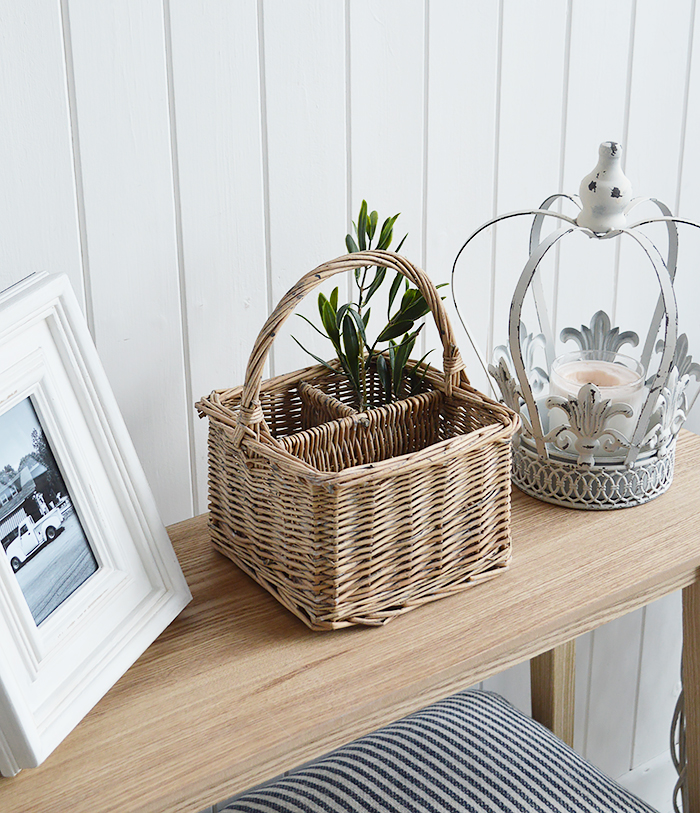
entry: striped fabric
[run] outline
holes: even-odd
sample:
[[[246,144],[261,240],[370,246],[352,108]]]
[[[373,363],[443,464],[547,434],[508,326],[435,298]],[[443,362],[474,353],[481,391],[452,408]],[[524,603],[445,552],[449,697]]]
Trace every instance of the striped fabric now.
[[[653,809],[601,773],[547,730],[492,693],[470,690],[446,699],[348,744],[314,763],[262,787],[249,791],[230,803],[226,810],[241,813],[473,813],[504,811],[515,813],[653,813]]]

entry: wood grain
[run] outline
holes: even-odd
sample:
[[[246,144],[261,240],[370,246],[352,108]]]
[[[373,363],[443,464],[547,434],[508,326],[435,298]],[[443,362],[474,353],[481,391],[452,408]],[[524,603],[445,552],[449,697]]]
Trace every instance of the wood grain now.
[[[683,795],[683,809],[689,813],[700,811],[700,772],[698,768],[700,761],[700,695],[697,688],[700,683],[700,582],[695,582],[683,590],[683,614],[684,642],[683,663],[684,701],[687,770],[686,783]]]
[[[515,492],[513,502],[514,559],[510,570],[488,583],[415,610],[381,628],[312,632],[208,545],[205,516],[171,527],[171,536],[193,594],[193,601],[41,767],[0,782],[0,809],[9,813],[30,810],[167,812],[196,811],[520,661],[530,658],[665,594],[694,583],[700,561],[700,532],[696,519],[700,506],[700,439],[685,432],[681,436],[675,483],[667,493],[648,505],[612,512],[580,512],[547,505]]]
[[[532,717],[545,725],[566,743],[573,747],[574,733],[575,660],[576,656],[575,640],[571,640],[537,656],[530,661],[531,675]]]

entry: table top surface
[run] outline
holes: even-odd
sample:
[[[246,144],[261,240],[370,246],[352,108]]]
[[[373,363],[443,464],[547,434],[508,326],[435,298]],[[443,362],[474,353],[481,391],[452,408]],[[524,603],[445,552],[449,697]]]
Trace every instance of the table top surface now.
[[[630,509],[595,512],[569,510],[539,502],[514,489],[512,523],[513,563],[493,580],[408,612],[382,627],[313,632],[225,558],[209,545],[205,515],[168,528],[194,600],[41,766],[0,781],[0,809],[5,813],[50,810],[192,813],[453,692],[459,690],[694,581],[700,559],[700,438],[683,431],[679,439],[674,483],[666,494],[651,503]]]

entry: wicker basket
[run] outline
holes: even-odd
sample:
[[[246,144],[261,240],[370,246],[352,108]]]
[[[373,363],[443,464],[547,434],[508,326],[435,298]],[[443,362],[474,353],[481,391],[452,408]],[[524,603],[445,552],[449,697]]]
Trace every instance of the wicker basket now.
[[[470,387],[441,299],[425,274],[402,257],[389,252],[369,251],[338,258],[305,275],[283,298],[256,339],[242,388],[216,391],[196,404],[201,416],[209,416],[209,471],[210,529],[214,545],[314,630],[334,629],[353,624],[378,625],[407,610],[490,578],[506,568],[510,558],[510,440],[519,423],[514,413]],[[394,403],[357,413],[344,377],[318,365],[262,382],[262,371],[274,337],[299,301],[324,279],[362,265],[380,265],[400,272],[422,291],[438,327],[443,346],[444,373],[427,366],[421,392]],[[377,371],[369,370],[370,403],[381,403]]]

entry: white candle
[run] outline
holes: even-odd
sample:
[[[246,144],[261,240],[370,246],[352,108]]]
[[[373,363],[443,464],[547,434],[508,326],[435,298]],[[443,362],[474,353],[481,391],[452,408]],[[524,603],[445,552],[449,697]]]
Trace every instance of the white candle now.
[[[578,397],[581,387],[587,384],[593,384],[599,389],[603,400],[608,400],[614,404],[626,404],[632,408],[632,417],[617,415],[607,420],[606,426],[618,430],[631,440],[646,394],[643,377],[643,370],[640,364],[632,358],[612,352],[602,351],[580,351],[559,357],[553,362],[550,374],[550,395],[558,395],[569,399]],[[549,421],[550,429],[562,424],[569,424],[569,418],[562,409],[556,407],[550,410]]]

